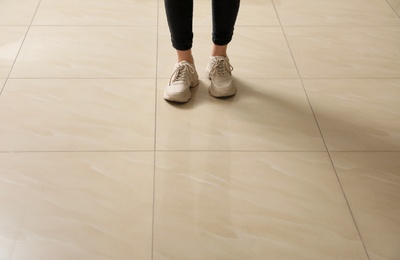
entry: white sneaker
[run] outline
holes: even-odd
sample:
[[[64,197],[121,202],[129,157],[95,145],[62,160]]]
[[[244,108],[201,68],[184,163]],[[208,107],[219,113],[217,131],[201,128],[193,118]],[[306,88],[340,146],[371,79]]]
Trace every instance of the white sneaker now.
[[[206,68],[206,72],[208,76],[211,81],[211,85],[209,89],[210,94],[215,97],[227,97],[235,95],[237,90],[233,82],[231,71],[233,70],[233,67],[231,66],[227,57],[219,56],[212,56]]]
[[[196,87],[199,83],[198,75],[195,69],[194,65],[186,61],[182,61],[175,65],[175,70],[171,77],[168,85],[164,91],[164,99],[170,101],[184,103],[190,100],[191,94],[190,87]]]

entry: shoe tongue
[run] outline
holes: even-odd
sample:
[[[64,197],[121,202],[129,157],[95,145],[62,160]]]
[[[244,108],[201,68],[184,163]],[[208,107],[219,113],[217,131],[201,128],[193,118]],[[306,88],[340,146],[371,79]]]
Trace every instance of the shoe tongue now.
[[[226,59],[226,57],[222,56],[213,56],[212,58],[216,61],[225,61]]]
[[[180,62],[179,62],[175,64],[176,69],[177,68],[181,66],[189,65],[192,64],[185,60]]]

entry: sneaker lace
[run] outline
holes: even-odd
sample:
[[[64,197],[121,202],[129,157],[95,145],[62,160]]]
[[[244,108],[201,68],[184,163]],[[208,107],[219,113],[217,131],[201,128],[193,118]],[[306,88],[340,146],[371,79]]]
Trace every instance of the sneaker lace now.
[[[225,77],[228,72],[230,76],[232,71],[233,71],[233,67],[234,66],[230,65],[229,61],[224,60],[220,59],[222,60],[216,60],[210,72],[210,75],[222,77]]]
[[[172,75],[170,79],[170,84],[173,82],[186,81],[188,76],[189,76],[190,81],[192,79],[192,75],[195,73],[195,69],[191,66],[187,64],[179,64],[178,66]]]

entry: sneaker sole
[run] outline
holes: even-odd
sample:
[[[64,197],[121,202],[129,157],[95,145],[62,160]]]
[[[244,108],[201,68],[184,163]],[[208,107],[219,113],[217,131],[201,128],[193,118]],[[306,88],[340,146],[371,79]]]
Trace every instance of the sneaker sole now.
[[[222,91],[218,91],[216,90],[217,88],[211,83],[209,90],[210,95],[217,98],[221,98],[234,96],[237,92],[237,90],[236,86],[232,83],[232,85]],[[211,82],[210,71],[210,70],[207,65],[205,72],[206,74],[206,75]]]
[[[229,97],[233,96],[237,93],[237,89],[235,85],[232,82],[232,85],[222,91],[218,91],[216,90],[217,88],[211,83],[209,90],[210,95],[217,98]],[[209,71],[206,67],[206,75],[211,82],[211,78],[209,72]]]
[[[234,96],[237,92],[237,88],[233,85],[227,88],[222,90],[217,90],[211,83],[210,89],[209,87],[209,92],[211,96],[218,98],[229,97]]]
[[[191,93],[190,89],[187,89],[187,91],[180,93],[168,94],[167,91],[164,91],[164,93],[163,98],[168,101],[180,103],[184,103],[188,102],[191,98]],[[197,81],[197,82],[190,86],[190,88],[193,88],[199,85],[199,81]]]

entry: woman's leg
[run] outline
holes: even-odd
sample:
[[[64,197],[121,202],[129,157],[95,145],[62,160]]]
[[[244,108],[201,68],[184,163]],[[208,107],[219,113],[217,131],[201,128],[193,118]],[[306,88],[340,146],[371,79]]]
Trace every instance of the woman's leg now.
[[[236,95],[237,89],[234,84],[231,72],[233,68],[230,64],[230,62],[227,56],[227,48],[232,39],[233,35],[234,27],[238,13],[240,4],[240,0],[212,0],[213,14],[213,29],[212,40],[214,44],[212,48],[210,61],[207,66],[206,70],[208,73],[211,83],[209,90],[210,94],[215,97],[226,97]]]
[[[193,64],[193,60],[191,51],[193,40],[193,31],[192,27],[193,23],[193,0],[164,0],[168,23],[171,36],[172,45],[177,50],[178,63],[185,60]]]
[[[239,10],[240,0],[212,0],[213,16],[213,33],[212,38],[214,45],[212,51],[212,56],[226,56],[227,45],[229,44],[232,39],[236,20]]]
[[[190,88],[199,85],[198,75],[195,69],[191,50],[193,39],[193,31],[192,27],[193,23],[193,0],[164,0],[168,23],[171,35],[172,46],[176,49],[178,62],[175,66],[175,70],[171,77],[169,84],[166,87],[164,91],[164,99],[171,101],[183,103],[188,101],[191,97],[191,93]]]

